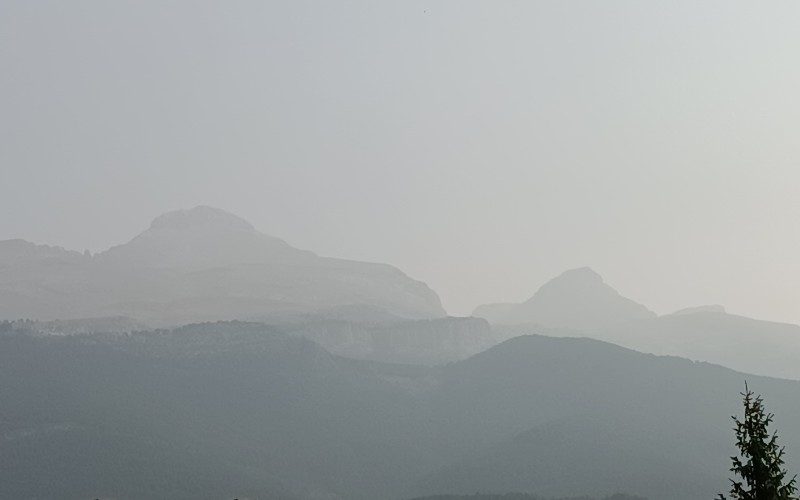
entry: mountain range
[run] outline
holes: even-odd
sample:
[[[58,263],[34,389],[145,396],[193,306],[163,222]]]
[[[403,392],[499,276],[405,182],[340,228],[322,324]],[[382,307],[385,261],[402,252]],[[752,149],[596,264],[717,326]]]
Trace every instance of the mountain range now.
[[[651,500],[702,500],[726,488],[732,437],[729,425],[745,381],[765,396],[788,450],[800,450],[800,327],[732,315],[719,305],[692,307],[661,316],[617,292],[589,267],[569,270],[547,282],[524,303],[481,305],[470,318],[447,317],[435,292],[392,266],[321,257],[264,234],[239,217],[207,206],[164,214],[130,242],[93,255],[14,240],[0,241],[0,320],[0,348],[0,498],[272,498],[290,500],[365,500],[515,491],[547,497],[644,498]]]
[[[393,362],[434,364],[464,359],[513,336],[532,333],[559,336],[583,336],[604,340],[644,352],[679,356],[716,363],[750,373],[800,379],[800,326],[756,320],[726,313],[722,306],[701,306],[659,316],[638,302],[621,295],[591,268],[572,269],[550,280],[522,304],[489,304],[475,308],[474,319],[446,317],[438,296],[428,286],[387,265],[322,257],[260,232],[243,219],[219,209],[201,206],[156,217],[149,228],[128,242],[93,255],[16,240],[0,241],[0,319],[33,318],[39,332],[60,333],[145,330],[154,327],[172,327],[200,321],[239,320],[266,322],[292,334],[310,338],[332,352],[347,357]]]
[[[581,268],[565,272],[546,283],[527,301],[521,304],[492,304],[477,307],[472,315],[485,318],[492,323],[497,338],[502,339],[533,333],[554,336],[582,336],[606,341],[643,352],[684,357],[690,359],[715,363],[748,373],[787,378],[800,379],[800,326],[754,319],[727,313],[721,305],[696,306],[659,316],[644,306],[620,294],[603,280],[601,276],[589,268]]]
[[[302,313],[355,305],[374,306],[401,317],[417,319],[441,317],[445,315],[438,296],[423,283],[412,279],[393,266],[322,257],[308,251],[296,249],[280,239],[261,233],[243,219],[215,208],[200,206],[195,208],[167,213],[153,220],[149,228],[128,242],[95,255],[35,244],[21,240],[0,241],[0,318],[13,319],[25,317],[40,320],[55,320],[123,316],[153,326],[174,326],[193,322],[226,319],[249,319],[274,313]]]

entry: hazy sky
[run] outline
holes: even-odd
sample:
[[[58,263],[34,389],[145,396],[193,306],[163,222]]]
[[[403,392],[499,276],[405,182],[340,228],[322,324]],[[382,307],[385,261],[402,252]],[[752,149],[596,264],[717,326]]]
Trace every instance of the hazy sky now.
[[[207,203],[240,214],[263,231],[324,255],[393,263],[438,291],[449,313],[464,314],[483,301],[523,301],[545,280],[570,267],[591,265],[621,292],[660,312],[706,303],[723,303],[731,312],[800,323],[800,2],[593,2],[390,2],[60,2],[0,1],[0,236],[96,251],[130,239],[164,211]]]

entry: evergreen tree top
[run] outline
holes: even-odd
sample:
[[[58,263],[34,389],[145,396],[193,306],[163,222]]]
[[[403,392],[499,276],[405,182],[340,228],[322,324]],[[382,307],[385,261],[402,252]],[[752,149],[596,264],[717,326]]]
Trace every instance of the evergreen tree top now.
[[[778,445],[776,432],[770,432],[769,428],[773,421],[775,415],[766,411],[762,397],[753,393],[745,383],[745,392],[741,393],[743,400],[744,414],[741,420],[735,416],[732,417],[735,423],[736,445],[740,455],[731,457],[732,465],[730,471],[741,480],[731,479],[730,500],[797,500],[796,476],[786,481],[787,472],[784,468],[784,448]],[[719,494],[718,500],[726,500],[725,495]]]

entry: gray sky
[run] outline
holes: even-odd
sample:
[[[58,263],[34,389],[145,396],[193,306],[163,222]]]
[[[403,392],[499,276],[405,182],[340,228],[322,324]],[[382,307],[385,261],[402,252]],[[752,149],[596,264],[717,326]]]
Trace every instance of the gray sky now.
[[[93,252],[130,239],[161,212],[207,203],[237,213],[264,231],[325,255],[393,263],[438,291],[450,313],[465,314],[482,301],[523,301],[544,281],[567,268],[590,265],[622,292],[660,312],[702,303],[723,303],[730,311],[762,318],[800,322],[800,2],[495,2],[80,2],[6,1],[0,2],[0,239],[17,237]]]

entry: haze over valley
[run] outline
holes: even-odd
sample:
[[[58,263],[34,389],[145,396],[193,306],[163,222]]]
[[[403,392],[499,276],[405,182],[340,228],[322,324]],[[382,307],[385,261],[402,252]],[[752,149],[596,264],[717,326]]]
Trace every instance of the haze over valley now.
[[[243,219],[219,209],[203,206],[164,214],[131,241],[92,256],[18,240],[0,242],[3,316],[16,319],[1,323],[4,442],[0,462],[13,480],[0,484],[1,498],[149,498],[214,498],[252,495],[259,498],[404,498],[421,495],[520,491],[560,497],[607,496],[622,492],[652,499],[703,499],[725,482],[725,456],[730,453],[726,416],[736,411],[736,395],[745,379],[771,400],[782,417],[782,438],[787,447],[800,446],[800,381],[800,327],[727,314],[721,306],[704,306],[660,316],[616,291],[590,268],[569,269],[541,286],[526,303],[479,306],[472,317],[447,317],[435,292],[394,267],[318,256],[257,231]]]
[[[0,500],[799,500],[800,453],[800,144],[794,135],[800,115],[800,3],[725,2],[402,1],[130,2],[5,0],[0,12]]]

